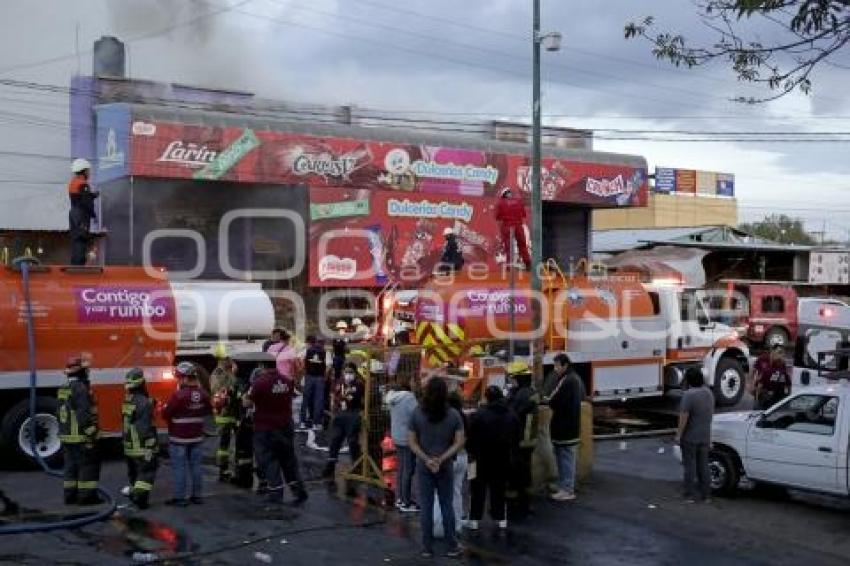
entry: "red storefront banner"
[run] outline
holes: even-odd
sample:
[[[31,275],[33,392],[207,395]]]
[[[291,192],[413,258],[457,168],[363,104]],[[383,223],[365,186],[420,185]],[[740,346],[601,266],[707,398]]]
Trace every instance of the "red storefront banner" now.
[[[410,286],[429,278],[440,260],[445,242],[443,231],[450,227],[457,236],[466,264],[481,263],[494,271],[504,260],[503,245],[499,238],[495,212],[495,198],[443,195],[405,194],[394,191],[315,187],[310,189],[309,270],[311,286],[334,286],[373,287],[401,281]]]
[[[280,184],[307,184],[312,187],[337,187],[471,197],[494,197],[503,186],[530,193],[530,160],[527,156],[492,153],[476,150],[316,136],[273,131],[255,131],[246,128],[194,125],[170,122],[147,122],[136,120],[131,127],[131,175],[166,178],[193,178],[199,180]],[[624,165],[595,163],[546,158],[543,162],[542,181],[544,200],[607,207],[646,206],[648,189],[646,169]]]

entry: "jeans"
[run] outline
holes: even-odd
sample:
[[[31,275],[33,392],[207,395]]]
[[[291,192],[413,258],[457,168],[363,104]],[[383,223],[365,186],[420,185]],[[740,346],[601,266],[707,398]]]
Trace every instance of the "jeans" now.
[[[412,483],[415,472],[416,458],[411,449],[407,446],[396,446],[396,451],[397,467],[396,474],[397,498],[402,504],[407,505],[413,504],[412,495]]]
[[[435,491],[440,504],[443,523],[445,527],[445,538],[451,550],[457,548],[455,518],[452,508],[454,479],[452,466],[446,463],[435,473],[431,472],[421,460],[417,460],[417,471],[420,503],[422,507],[420,519],[423,541],[423,550],[433,553],[434,525],[433,511],[435,500]]]
[[[190,475],[192,484],[191,497],[200,497],[202,490],[202,468],[203,448],[202,443],[181,444],[172,442],[168,445],[173,477],[173,499],[185,500],[187,496],[187,485]]]
[[[264,479],[268,482],[269,499],[273,501],[281,501],[283,496],[284,480],[295,491],[303,488],[298,462],[295,449],[293,425],[289,425],[283,428],[275,430],[254,432],[254,448],[260,468],[263,470]]]
[[[693,497],[697,494],[704,499],[709,498],[711,491],[711,482],[708,461],[708,457],[710,446],[708,443],[691,443],[682,441],[681,446],[684,470],[684,489],[686,497]]]
[[[301,422],[308,425],[317,424],[322,424],[324,411],[325,376],[318,376],[308,375],[305,378],[304,391],[301,408]]]
[[[452,465],[453,487],[452,508],[455,521],[455,531],[460,532],[462,528],[463,504],[463,488],[468,466],[468,456],[465,451],[461,451],[455,457]],[[445,536],[444,533],[441,508],[439,501],[435,503],[433,510],[434,516],[434,536],[438,538]]]
[[[578,445],[553,444],[558,471],[559,487],[566,492],[573,493],[575,488],[576,464]]]

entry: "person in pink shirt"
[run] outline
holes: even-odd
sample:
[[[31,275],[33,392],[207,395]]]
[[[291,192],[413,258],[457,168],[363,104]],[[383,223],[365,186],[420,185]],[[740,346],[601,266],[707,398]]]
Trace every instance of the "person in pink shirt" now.
[[[298,356],[296,350],[290,343],[290,335],[285,331],[281,331],[281,341],[274,343],[268,348],[268,353],[272,354],[276,360],[276,366],[278,373],[282,376],[288,377],[295,380],[298,372]]]

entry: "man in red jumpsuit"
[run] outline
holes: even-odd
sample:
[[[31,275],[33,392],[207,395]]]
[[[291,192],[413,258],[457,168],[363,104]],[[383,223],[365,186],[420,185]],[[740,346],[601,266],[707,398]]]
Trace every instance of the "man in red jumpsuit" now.
[[[501,238],[505,248],[506,257],[510,258],[510,252],[512,244],[510,236],[511,228],[513,230],[519,254],[528,270],[532,270],[532,261],[530,257],[524,226],[524,221],[527,216],[525,206],[521,197],[513,198],[510,188],[502,188],[496,210],[496,218],[500,223]]]

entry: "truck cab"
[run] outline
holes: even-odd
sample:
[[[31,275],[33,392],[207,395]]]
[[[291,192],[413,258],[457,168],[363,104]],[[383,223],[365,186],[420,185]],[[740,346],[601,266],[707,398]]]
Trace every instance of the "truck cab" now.
[[[736,412],[716,415],[712,427],[712,450],[709,458],[713,490],[720,494],[730,494],[736,490],[743,476],[757,484],[765,484],[842,496],[850,496],[850,477],[848,473],[848,447],[850,443],[850,386],[845,378],[825,384],[799,387],[787,398],[765,411]]]
[[[684,372],[689,367],[700,367],[704,369],[708,382],[712,385],[718,406],[735,406],[741,399],[745,390],[745,379],[749,366],[749,350],[739,339],[736,331],[728,325],[713,319],[704,293],[701,289],[685,288],[675,285],[647,285],[647,289],[659,315],[664,319],[667,330],[666,345],[665,390],[681,388]]]

